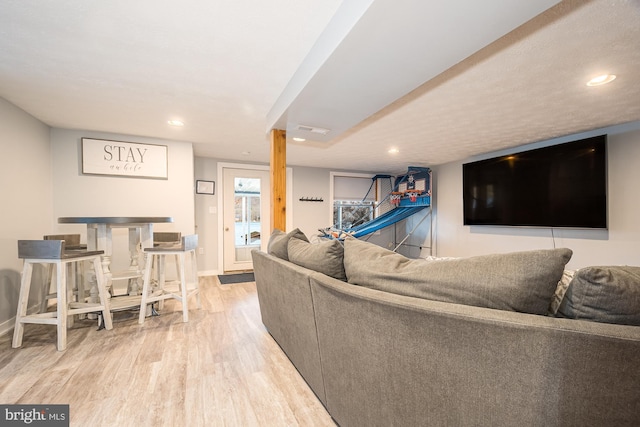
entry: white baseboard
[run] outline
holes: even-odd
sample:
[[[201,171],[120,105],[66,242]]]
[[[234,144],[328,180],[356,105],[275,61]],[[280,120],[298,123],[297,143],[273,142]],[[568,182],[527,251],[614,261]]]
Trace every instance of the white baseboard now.
[[[220,274],[217,270],[210,270],[206,271],[199,271],[198,274],[199,277],[208,276],[216,276]]]
[[[12,331],[15,325],[15,317],[13,318],[8,320],[0,324],[0,336],[4,336],[5,335]]]
[[[15,325],[15,316],[11,318],[0,324],[0,336],[2,336],[9,333],[14,329]],[[27,313],[30,314],[36,313],[40,309],[40,305],[38,304],[32,306],[28,308]]]

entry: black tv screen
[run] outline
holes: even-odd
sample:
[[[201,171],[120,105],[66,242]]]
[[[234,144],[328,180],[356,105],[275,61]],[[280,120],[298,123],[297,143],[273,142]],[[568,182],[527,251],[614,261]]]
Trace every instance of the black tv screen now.
[[[531,150],[475,162],[463,164],[463,208],[465,225],[485,225],[584,228],[607,228],[607,201],[606,134],[573,142]]]

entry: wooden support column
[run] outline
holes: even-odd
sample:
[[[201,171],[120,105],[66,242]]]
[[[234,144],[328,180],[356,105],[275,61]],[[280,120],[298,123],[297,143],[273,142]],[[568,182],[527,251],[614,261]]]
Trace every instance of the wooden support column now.
[[[270,176],[271,196],[271,233],[275,229],[286,231],[286,130],[272,129],[271,134]]]

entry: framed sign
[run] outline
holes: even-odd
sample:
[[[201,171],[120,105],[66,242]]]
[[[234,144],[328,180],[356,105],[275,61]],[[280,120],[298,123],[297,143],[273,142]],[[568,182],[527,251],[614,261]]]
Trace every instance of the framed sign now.
[[[196,183],[196,193],[199,194],[205,194],[214,195],[215,191],[215,182],[211,181],[197,180]]]
[[[168,147],[163,145],[157,145],[82,138],[82,174],[110,175],[162,179],[168,179]]]

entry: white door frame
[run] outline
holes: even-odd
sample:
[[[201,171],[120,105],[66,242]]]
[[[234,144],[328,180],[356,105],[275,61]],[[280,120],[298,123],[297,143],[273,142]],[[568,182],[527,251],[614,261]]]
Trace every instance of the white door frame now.
[[[261,170],[271,170],[269,165],[250,164],[223,162],[217,162],[217,179],[219,191],[217,193],[218,219],[217,223],[219,239],[218,237],[217,247],[218,253],[217,268],[220,274],[224,273],[224,242],[223,238],[224,228],[224,218],[223,193],[224,189],[223,182],[223,169],[227,168],[238,169]],[[286,221],[287,233],[293,225],[293,188],[292,181],[293,173],[291,167],[286,167]],[[270,197],[265,199],[270,202]]]

